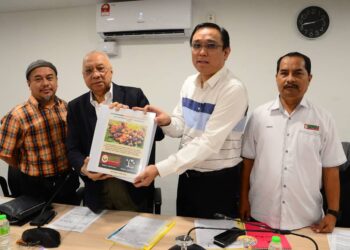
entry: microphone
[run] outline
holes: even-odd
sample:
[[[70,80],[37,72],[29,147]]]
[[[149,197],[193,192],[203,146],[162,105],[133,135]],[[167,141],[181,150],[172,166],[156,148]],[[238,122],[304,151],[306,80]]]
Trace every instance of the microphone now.
[[[50,198],[43,207],[39,215],[33,219],[30,223],[30,225],[35,226],[41,227],[43,225],[48,223],[56,216],[57,212],[51,209],[51,207],[50,207],[53,201],[64,186],[70,177],[71,175],[71,170],[66,176],[60,185],[55,191]]]
[[[39,215],[30,222],[30,224],[38,227],[25,230],[22,234],[22,238],[17,241],[18,244],[25,246],[37,246],[39,245],[48,248],[58,247],[61,242],[61,235],[57,230],[49,228],[41,227],[41,226],[50,222],[54,218],[57,213],[53,209],[45,210],[51,206],[51,204],[55,198],[62,189],[70,177],[73,171],[69,171],[65,178],[46,203],[42,209]]]

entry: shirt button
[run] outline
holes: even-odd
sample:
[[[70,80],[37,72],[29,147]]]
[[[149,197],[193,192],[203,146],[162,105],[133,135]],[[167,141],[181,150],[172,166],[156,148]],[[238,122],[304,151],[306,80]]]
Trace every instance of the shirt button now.
[[[283,185],[284,188],[286,188],[286,185]]]
[[[200,111],[200,107],[198,107],[198,111]]]
[[[288,150],[285,150],[286,153],[288,153]]]
[[[291,120],[291,117],[287,118],[290,120]]]
[[[283,204],[285,204],[285,201],[282,201]]]
[[[285,167],[284,170],[287,170],[287,167]]]
[[[291,133],[287,133],[287,136],[291,135],[289,134]]]

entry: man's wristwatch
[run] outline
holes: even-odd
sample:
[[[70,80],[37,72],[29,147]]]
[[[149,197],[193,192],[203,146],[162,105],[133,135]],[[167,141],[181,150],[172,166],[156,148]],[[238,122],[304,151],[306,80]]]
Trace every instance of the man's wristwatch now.
[[[327,213],[325,214],[329,214],[332,215],[337,218],[338,218],[339,214],[339,211],[334,210],[330,209],[327,209]]]

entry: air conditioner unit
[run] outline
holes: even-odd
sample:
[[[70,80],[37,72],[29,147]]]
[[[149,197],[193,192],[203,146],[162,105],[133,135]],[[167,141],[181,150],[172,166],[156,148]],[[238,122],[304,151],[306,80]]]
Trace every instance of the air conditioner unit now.
[[[97,31],[104,40],[112,40],[124,38],[130,38],[141,37],[145,38],[152,37],[184,37],[190,35],[192,7],[191,0],[136,0],[132,1],[125,1],[97,4],[96,19],[96,25]]]

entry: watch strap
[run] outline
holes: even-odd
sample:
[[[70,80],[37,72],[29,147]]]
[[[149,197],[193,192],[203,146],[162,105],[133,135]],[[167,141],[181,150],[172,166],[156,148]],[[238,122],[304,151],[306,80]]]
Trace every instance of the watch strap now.
[[[334,210],[330,209],[327,209],[327,213],[325,214],[329,214],[332,215],[337,218],[338,218],[339,214],[339,211]]]

